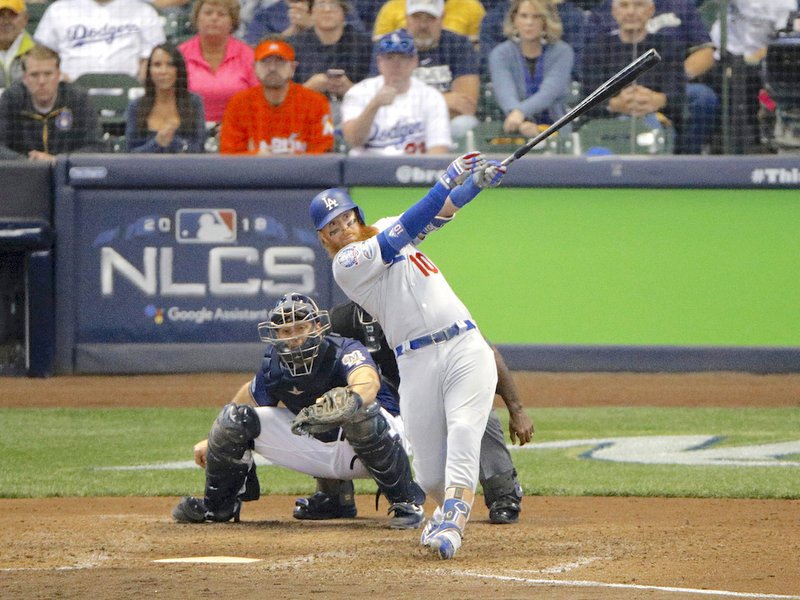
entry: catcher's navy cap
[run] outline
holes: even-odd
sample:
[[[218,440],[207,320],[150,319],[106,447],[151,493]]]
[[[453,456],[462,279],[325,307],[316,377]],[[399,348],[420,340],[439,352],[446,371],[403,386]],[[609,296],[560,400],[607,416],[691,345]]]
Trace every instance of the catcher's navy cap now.
[[[340,188],[330,188],[318,194],[311,202],[309,209],[310,216],[314,223],[316,229],[319,231],[335,218],[347,211],[355,209],[361,222],[365,224],[365,218],[362,209],[358,207],[345,190]]]

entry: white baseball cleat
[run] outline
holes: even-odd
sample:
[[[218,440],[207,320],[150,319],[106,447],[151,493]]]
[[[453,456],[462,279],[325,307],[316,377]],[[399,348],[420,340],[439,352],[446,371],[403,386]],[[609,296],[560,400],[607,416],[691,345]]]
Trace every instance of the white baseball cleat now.
[[[432,521],[429,522],[422,534],[421,541],[422,545],[429,548],[443,560],[452,559],[460,548],[462,540],[460,529],[456,524],[448,521],[444,521],[437,526],[431,527]]]

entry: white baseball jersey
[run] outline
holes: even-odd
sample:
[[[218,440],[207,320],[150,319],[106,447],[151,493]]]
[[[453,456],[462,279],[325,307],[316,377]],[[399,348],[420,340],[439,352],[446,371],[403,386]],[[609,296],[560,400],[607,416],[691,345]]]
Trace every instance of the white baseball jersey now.
[[[754,53],[768,44],[777,30],[786,26],[791,12],[798,9],[798,0],[734,0],[729,4],[727,26],[727,50],[735,55],[744,56]],[[710,35],[717,49],[715,55],[718,60],[721,43],[720,23],[718,19],[712,26]]]
[[[138,72],[140,59],[147,59],[153,47],[165,41],[165,35],[159,15],[152,6],[139,0],[112,0],[104,5],[92,0],[60,0],[48,6],[33,36],[36,41],[55,50],[60,54],[62,71],[72,80],[85,73],[125,73],[135,77]]]
[[[481,441],[494,397],[497,374],[492,350],[477,330],[473,328],[445,342],[405,352],[397,360],[400,373],[400,410],[413,454],[414,470],[419,483],[429,497],[441,505],[448,487],[463,487],[474,491],[477,485]],[[452,290],[435,264],[410,243],[398,253],[390,265],[384,264],[376,236],[367,240],[351,244],[340,250],[333,260],[333,273],[336,281],[349,298],[359,304],[381,323],[388,342],[392,347],[471,318],[470,313]],[[379,220],[375,225],[379,230],[393,226],[397,218]]]
[[[377,112],[367,140],[364,146],[351,149],[350,155],[375,155],[392,156],[424,153],[426,148],[437,146],[450,146],[451,140],[449,114],[444,96],[436,89],[412,77],[410,89],[402,94],[398,94],[391,105],[381,107]],[[383,75],[363,80],[355,85],[345,94],[341,107],[342,123],[358,117],[384,84]]]
[[[334,278],[347,295],[381,323],[387,340],[393,348],[405,341],[419,337],[451,325],[456,321],[471,319],[470,313],[453,291],[434,263],[413,245],[405,246],[389,267],[383,263],[376,236],[365,241],[349,245],[337,254],[333,262]],[[379,230],[383,230],[397,222],[397,217],[380,219],[374,226]]]

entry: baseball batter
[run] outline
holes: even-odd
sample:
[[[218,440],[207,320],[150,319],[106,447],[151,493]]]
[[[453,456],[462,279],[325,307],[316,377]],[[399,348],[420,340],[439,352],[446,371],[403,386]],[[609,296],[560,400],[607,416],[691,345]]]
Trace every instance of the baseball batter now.
[[[382,407],[377,398],[384,393],[377,370],[368,350],[357,341],[328,333],[330,326],[328,315],[307,295],[292,293],[283,297],[270,312],[268,320],[259,324],[259,335],[268,345],[260,372],[241,388],[232,402],[225,406],[212,427],[208,439],[195,445],[195,461],[206,469],[205,498],[184,497],[171,513],[177,521],[193,523],[238,520],[242,501],[258,497],[258,485],[245,485],[253,472],[252,449],[272,463],[317,477],[348,481],[371,476],[391,503],[389,527],[395,529],[418,528],[423,520],[424,493],[413,479],[404,441],[402,421]],[[351,484],[333,494],[328,490],[321,490],[311,497],[298,500],[294,513],[295,518],[310,519],[356,516]],[[297,433],[308,430],[297,427],[301,422],[307,424],[308,410],[316,406],[330,406],[335,416],[336,408],[349,408],[335,424],[327,422],[307,436]]]
[[[518,521],[521,509],[522,489],[496,411],[491,410],[481,444],[479,472],[479,480],[483,490],[485,503],[489,511],[489,521],[494,524],[512,524]],[[393,390],[399,390],[400,377],[393,349],[389,347],[379,323],[354,302],[350,301],[331,308],[330,315],[332,331],[340,335],[360,341],[369,350],[379,369],[382,379]],[[522,446],[531,440],[534,430],[533,422],[523,409],[514,380],[501,354],[493,347],[498,374],[497,394],[502,398],[509,412],[509,432],[512,443],[518,441]]]
[[[484,188],[499,185],[506,168],[495,161],[487,162],[477,151],[457,158],[424,197],[398,217],[383,219],[368,228],[362,211],[343,189],[330,189],[319,194],[311,201],[310,214],[324,247],[333,257],[334,279],[347,295],[381,322],[388,342],[394,348],[400,374],[400,409],[413,454],[415,474],[422,488],[439,505],[422,532],[421,543],[445,560],[453,557],[461,546],[464,529],[469,518],[478,479],[480,447],[495,392],[497,373],[491,348],[480,333],[469,312],[450,287],[436,265],[416,247],[423,236],[441,226]]]

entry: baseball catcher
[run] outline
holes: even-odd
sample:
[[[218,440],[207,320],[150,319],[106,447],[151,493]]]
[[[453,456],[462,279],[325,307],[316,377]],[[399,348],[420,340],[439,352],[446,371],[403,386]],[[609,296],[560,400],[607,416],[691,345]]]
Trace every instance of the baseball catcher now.
[[[195,461],[206,469],[205,498],[184,497],[171,512],[176,521],[191,523],[238,520],[243,501],[258,498],[258,482],[254,475],[252,452],[258,453],[272,463],[322,479],[314,496],[298,499],[292,516],[299,519],[347,518],[356,516],[352,479],[372,477],[389,501],[390,529],[412,529],[421,526],[425,495],[412,477],[401,420],[382,407],[380,398],[386,394],[369,351],[357,341],[331,334],[328,313],[319,309],[313,298],[293,292],[281,298],[258,329],[261,340],[268,344],[260,371],[240,389],[233,401],[224,407],[211,428],[208,438],[195,446]]]

